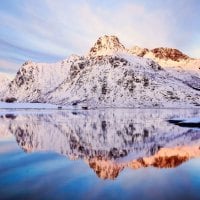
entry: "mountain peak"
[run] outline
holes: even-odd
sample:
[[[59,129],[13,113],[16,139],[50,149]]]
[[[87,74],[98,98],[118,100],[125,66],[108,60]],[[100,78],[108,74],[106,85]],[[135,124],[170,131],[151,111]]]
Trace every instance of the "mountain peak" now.
[[[30,60],[26,61],[26,62],[21,65],[24,66],[34,63]]]
[[[159,47],[161,48],[156,48],[151,50],[151,51],[155,56],[156,57],[160,59],[168,60],[169,59],[175,61],[186,60],[190,58],[190,57],[184,54],[180,51],[177,49],[169,48]]]
[[[125,49],[125,47],[120,43],[119,39],[115,36],[111,35],[113,36],[103,35],[105,36],[100,37],[91,49],[90,48],[89,56],[93,56],[108,55],[112,54],[113,52],[117,52],[124,51]]]
[[[149,49],[140,47],[138,46],[134,46],[133,48],[129,49],[129,52],[136,55],[140,57],[143,57],[148,51],[149,53]]]
[[[186,60],[190,59],[191,58],[177,49],[164,47],[160,47],[152,49],[143,48],[136,46],[132,47],[134,48],[129,49],[129,52],[133,54],[141,57],[145,57],[153,59],[157,58],[158,59],[167,61],[168,60],[179,62],[179,61]]]

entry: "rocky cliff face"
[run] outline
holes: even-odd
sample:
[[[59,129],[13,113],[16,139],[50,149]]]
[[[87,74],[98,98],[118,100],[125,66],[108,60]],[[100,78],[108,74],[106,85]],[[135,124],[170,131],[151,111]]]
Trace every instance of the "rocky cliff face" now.
[[[131,53],[141,57],[145,57],[145,55],[148,56],[148,54],[152,53],[152,55],[156,58],[166,61],[169,60],[178,62],[181,61],[190,60],[191,58],[183,53],[177,49],[169,48],[165,48],[163,47],[151,49],[143,48],[136,46],[129,50]]]
[[[186,60],[190,59],[189,56],[188,56],[184,54],[180,51],[176,49],[169,48],[165,48],[161,47],[163,48],[156,48],[151,50],[151,51],[155,56],[157,58],[165,60],[171,60],[179,62],[179,61]]]
[[[84,104],[91,108],[98,107],[193,107],[200,105],[200,77],[198,65],[191,64],[198,63],[198,60],[191,59],[177,50],[163,48],[159,48],[152,50],[136,48],[131,52],[126,49],[120,42],[118,38],[114,36],[104,36],[99,38],[89,52],[87,56],[71,56],[70,58],[54,64],[36,63],[28,62],[23,65],[18,72],[15,78],[9,85],[7,92],[4,96],[4,100],[7,98],[13,98],[20,102],[46,102],[55,104],[74,105],[80,106]],[[165,63],[171,65],[175,63],[177,67],[166,67]],[[187,62],[193,67],[187,69],[186,64],[180,65]],[[140,57],[133,55],[138,54]]]
[[[174,70],[173,72],[180,76],[182,78],[181,74],[185,72],[190,73],[194,75],[200,76],[200,59],[197,59],[191,58],[182,52],[177,49],[169,48],[163,48],[163,47],[151,49],[143,48],[136,46],[128,50],[128,52],[134,55],[136,55],[140,57],[149,58],[153,60],[163,67],[167,70]]]
[[[89,56],[93,57],[94,56],[102,56],[111,55],[117,52],[125,52],[125,48],[123,44],[120,43],[119,39],[115,36],[109,36],[105,35],[105,36],[100,37],[91,49],[90,48]]]

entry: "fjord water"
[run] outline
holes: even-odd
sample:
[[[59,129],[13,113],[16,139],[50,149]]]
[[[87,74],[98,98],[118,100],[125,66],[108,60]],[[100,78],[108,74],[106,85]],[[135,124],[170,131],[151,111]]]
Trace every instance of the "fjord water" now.
[[[200,153],[199,149],[200,143],[200,129],[193,127],[183,127],[167,122],[171,119],[187,119],[200,117],[200,110],[182,109],[157,109],[152,110],[148,109],[108,109],[104,110],[78,111],[24,110],[0,110],[0,199],[200,199],[200,158]]]

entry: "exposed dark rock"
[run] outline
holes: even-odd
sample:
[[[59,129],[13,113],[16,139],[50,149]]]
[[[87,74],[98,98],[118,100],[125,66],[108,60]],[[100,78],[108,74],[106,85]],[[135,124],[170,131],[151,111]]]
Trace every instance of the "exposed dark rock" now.
[[[156,48],[151,50],[157,58],[167,60],[169,59],[175,61],[186,60],[190,58],[188,56],[184,54],[180,51],[176,49],[170,48],[166,48],[160,47],[162,48]]]
[[[18,100],[16,98],[12,97],[8,98],[7,99],[6,97],[5,102],[10,103],[16,102]]]

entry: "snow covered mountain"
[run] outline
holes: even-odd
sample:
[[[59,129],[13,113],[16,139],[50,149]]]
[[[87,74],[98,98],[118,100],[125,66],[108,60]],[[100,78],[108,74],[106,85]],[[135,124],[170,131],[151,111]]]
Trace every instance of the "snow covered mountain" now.
[[[74,55],[63,61],[53,64],[28,62],[23,65],[18,72],[15,78],[9,85],[4,100],[15,99],[20,102],[46,102],[56,104],[75,105],[86,105],[89,107],[192,107],[200,105],[200,85],[199,60],[192,59],[177,50],[165,49],[150,50],[137,48],[128,50],[122,45],[117,37],[113,36],[104,36],[99,38],[86,56],[78,56]]]
[[[40,100],[40,97],[49,91],[53,90],[57,86],[63,81],[71,66],[67,64],[63,64],[64,62],[65,61],[61,62],[52,64],[42,63],[36,63],[29,61],[25,63],[24,63],[17,73],[15,77],[10,83],[8,89],[8,98],[12,98],[13,97],[17,99],[18,101],[31,102],[36,102]]]

